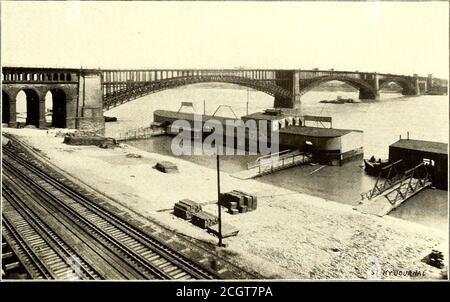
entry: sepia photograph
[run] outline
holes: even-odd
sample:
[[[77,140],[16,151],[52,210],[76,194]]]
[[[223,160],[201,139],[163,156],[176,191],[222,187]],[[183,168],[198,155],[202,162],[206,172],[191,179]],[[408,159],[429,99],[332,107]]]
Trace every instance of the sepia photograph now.
[[[448,281],[449,225],[448,171],[449,113],[449,3],[445,1],[390,2],[386,1],[45,1],[1,1],[1,147],[1,281],[7,283],[45,281],[175,281],[172,297],[253,296],[277,296],[269,281]],[[226,280],[235,282],[211,291],[208,287]],[[248,281],[260,281],[256,287],[245,286]],[[202,288],[196,281],[213,280]]]

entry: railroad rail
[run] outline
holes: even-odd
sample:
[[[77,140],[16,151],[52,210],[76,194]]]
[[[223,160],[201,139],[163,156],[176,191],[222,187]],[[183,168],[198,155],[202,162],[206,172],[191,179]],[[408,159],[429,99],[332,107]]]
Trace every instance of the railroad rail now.
[[[21,260],[29,262],[24,266],[29,269],[28,272],[33,279],[83,280],[95,280],[102,279],[99,274],[76,254],[56,233],[52,231],[50,226],[45,224],[38,216],[25,206],[20,197],[9,188],[9,186],[4,186],[2,191],[3,201],[3,224],[7,232],[7,241],[14,242],[12,246],[15,250],[19,245],[26,254],[21,252],[18,256]]]
[[[123,278],[138,279],[220,279],[219,275],[211,269],[190,259],[178,251],[171,248],[159,240],[132,225],[117,215],[107,210],[90,197],[81,194],[59,179],[38,166],[33,164],[7,148],[3,148],[3,161],[4,175],[11,175],[4,178],[3,184],[5,197],[9,211],[4,213],[4,221],[10,221],[11,217],[24,216],[28,217],[30,227],[37,233],[37,228],[41,234],[41,238],[45,237],[47,242],[52,242],[54,246],[64,241],[56,238],[51,240],[51,233],[43,233],[45,225],[43,221],[31,216],[33,212],[26,200],[34,200],[33,204],[39,207],[55,220],[81,237],[88,239],[88,244],[100,251],[108,251],[111,255],[105,261],[120,267],[120,271],[124,274]],[[76,270],[72,269],[72,274],[66,272],[66,278],[95,278],[102,277],[96,270],[80,257],[67,257],[77,259]],[[70,251],[68,245],[55,249],[66,256],[77,254],[73,251]],[[17,237],[27,243],[18,227],[19,221],[17,225],[11,224],[11,230],[17,231]],[[60,278],[60,275],[42,274],[44,278]],[[45,265],[45,269],[49,269],[46,261],[42,261]],[[21,193],[13,196],[17,190]],[[21,194],[28,198],[19,198]],[[64,266],[61,262],[61,273]],[[93,275],[89,277],[88,271]],[[14,182],[10,181],[13,176]],[[33,249],[29,248],[30,254]]]
[[[1,245],[2,243],[1,264],[1,279],[30,279],[30,275],[26,268],[16,254],[19,253],[22,257],[24,252],[23,250],[14,251],[8,243],[5,238],[11,234],[6,230],[3,224],[2,238]]]

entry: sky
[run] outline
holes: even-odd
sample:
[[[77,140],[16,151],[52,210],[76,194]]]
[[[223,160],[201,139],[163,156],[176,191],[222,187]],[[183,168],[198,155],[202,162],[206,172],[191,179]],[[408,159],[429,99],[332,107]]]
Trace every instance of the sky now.
[[[1,18],[2,66],[28,66],[88,68],[262,68],[323,69],[373,71],[400,74],[433,74],[438,77],[447,78],[449,67],[449,11],[448,2],[344,2],[157,2],[90,2],[72,1],[50,2],[15,2],[2,2]]]

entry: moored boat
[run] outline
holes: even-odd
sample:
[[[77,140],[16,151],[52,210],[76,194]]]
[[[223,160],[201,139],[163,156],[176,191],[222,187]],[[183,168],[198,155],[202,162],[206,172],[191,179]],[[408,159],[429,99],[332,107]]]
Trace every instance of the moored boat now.
[[[365,170],[368,175],[378,176],[381,169],[389,164],[389,161],[387,160],[383,160],[379,159],[378,161],[372,156],[369,160],[365,159],[364,158]]]

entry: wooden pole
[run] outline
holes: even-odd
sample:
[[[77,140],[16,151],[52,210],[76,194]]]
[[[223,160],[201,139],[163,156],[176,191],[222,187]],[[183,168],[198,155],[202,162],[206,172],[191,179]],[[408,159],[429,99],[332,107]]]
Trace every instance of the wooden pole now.
[[[217,148],[216,156],[217,170],[217,178],[218,198],[218,220],[219,228],[218,226],[219,235],[218,233],[219,241],[218,246],[221,247],[223,246],[222,237],[222,225],[221,214],[220,195],[220,165],[218,147]]]

